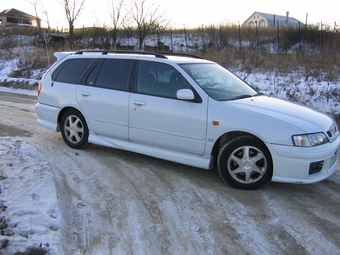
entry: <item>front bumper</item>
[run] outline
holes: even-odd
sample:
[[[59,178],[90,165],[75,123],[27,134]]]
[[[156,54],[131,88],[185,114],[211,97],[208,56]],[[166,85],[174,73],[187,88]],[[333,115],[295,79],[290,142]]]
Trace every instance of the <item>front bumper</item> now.
[[[266,144],[270,151],[273,159],[274,168],[273,173],[272,181],[276,182],[297,183],[303,183],[305,184],[319,182],[329,177],[338,169],[340,150],[340,138],[338,137],[334,142],[314,147],[302,147],[286,146],[271,144]],[[318,171],[311,171],[311,165],[319,165]]]

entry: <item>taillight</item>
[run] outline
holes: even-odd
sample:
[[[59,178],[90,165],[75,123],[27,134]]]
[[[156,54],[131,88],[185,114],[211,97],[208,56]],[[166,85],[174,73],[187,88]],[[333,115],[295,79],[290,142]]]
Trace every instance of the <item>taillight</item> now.
[[[37,89],[38,95],[39,97],[41,90],[42,86],[42,82],[41,81],[38,85]]]

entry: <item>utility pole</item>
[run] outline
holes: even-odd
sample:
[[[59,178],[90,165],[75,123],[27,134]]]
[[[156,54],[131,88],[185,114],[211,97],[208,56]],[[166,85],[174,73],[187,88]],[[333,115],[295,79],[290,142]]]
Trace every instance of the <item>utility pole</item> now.
[[[240,27],[240,23],[238,20],[238,27],[239,41],[239,48],[241,51],[241,34]]]
[[[186,44],[186,53],[188,53],[188,49],[187,36],[185,27],[185,23],[184,25],[183,23],[184,27],[185,40]]]
[[[259,42],[258,29],[258,25],[257,21],[255,21],[256,33],[256,39],[258,51],[258,54],[260,50],[259,49]]]

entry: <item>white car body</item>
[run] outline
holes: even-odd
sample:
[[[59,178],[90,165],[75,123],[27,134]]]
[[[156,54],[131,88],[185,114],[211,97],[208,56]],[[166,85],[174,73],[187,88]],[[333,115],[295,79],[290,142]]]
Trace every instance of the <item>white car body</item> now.
[[[257,138],[263,142],[270,152],[273,163],[272,181],[294,183],[313,183],[327,178],[335,172],[338,166],[340,140],[336,123],[331,117],[322,113],[300,105],[267,96],[261,96],[225,101],[218,101],[213,99],[181,68],[180,63],[212,63],[208,61],[181,57],[158,58],[136,54],[114,54],[110,55],[86,54],[86,58],[125,58],[137,61],[150,61],[164,63],[173,67],[181,73],[201,99],[201,103],[194,103],[187,100],[176,100],[128,91],[109,90],[80,84],[76,85],[55,82],[51,79],[53,71],[66,59],[82,57],[76,54],[66,53],[58,53],[58,62],[47,71],[42,80],[42,88],[38,98],[39,103],[35,106],[39,124],[54,131],[60,131],[60,115],[64,108],[73,108],[80,112],[85,118],[89,131],[88,142],[101,145],[135,152],[204,169],[211,169],[217,157],[215,149],[220,147],[217,143],[221,144],[226,134],[248,134]],[[330,141],[317,146],[305,147],[293,146],[292,135],[318,133],[324,133]],[[310,165],[314,162],[322,162],[322,169],[316,173],[310,174]],[[182,98],[191,94],[185,95],[189,91],[184,89],[180,91]]]

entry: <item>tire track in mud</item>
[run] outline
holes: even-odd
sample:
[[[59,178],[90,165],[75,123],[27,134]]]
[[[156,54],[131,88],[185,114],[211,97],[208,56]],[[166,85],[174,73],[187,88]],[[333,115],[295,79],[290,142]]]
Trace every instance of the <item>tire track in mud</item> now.
[[[130,161],[128,167],[126,164],[127,159],[122,160],[122,167],[116,170],[120,172],[128,188],[129,201],[125,204],[128,210],[128,217],[127,226],[130,230],[130,234],[134,232],[130,247],[141,247],[141,250],[130,251],[134,253],[150,251],[151,254],[156,251],[177,254],[176,247],[183,247],[183,240],[178,240],[177,235],[181,230],[179,224],[176,224],[168,214],[170,211],[169,209],[176,206],[170,199],[172,195],[171,188],[158,178],[150,168],[155,167],[146,162],[140,162],[136,165]],[[176,239],[171,234],[168,225],[175,223]],[[127,153],[124,157],[129,154],[133,156],[140,157],[144,161],[143,156]],[[173,214],[177,217],[178,213]],[[172,248],[169,248],[171,243]]]
[[[288,185],[288,192],[282,189],[276,190],[274,194],[262,193],[263,198],[268,202],[268,208],[272,215],[272,219],[266,228],[268,232],[264,235],[269,237],[271,232],[276,242],[281,242],[280,249],[287,253],[294,248],[298,254],[340,254],[339,243],[338,244],[340,229],[338,216],[333,219],[335,220],[327,221],[331,213],[329,211],[323,215],[318,215],[318,211],[323,212],[324,205],[335,212],[336,208],[338,208],[338,203],[335,203],[333,209],[326,197],[322,196],[323,183],[311,185]],[[317,205],[314,201],[317,196]],[[276,197],[280,197],[279,201]],[[337,210],[337,214],[340,212]]]
[[[67,153],[61,153],[64,160],[62,164],[54,163],[57,182],[60,185],[59,190],[63,191],[61,195],[61,207],[63,211],[62,218],[65,227],[63,236],[64,248],[66,253],[79,254],[96,254],[96,251],[100,251],[103,247],[107,247],[109,252],[111,246],[113,233],[111,229],[114,224],[115,215],[112,209],[113,205],[108,203],[114,200],[111,198],[116,191],[112,190],[107,181],[112,179],[100,174],[103,170],[108,175],[107,169],[103,168],[94,158],[90,160],[86,157],[91,157],[90,153],[86,151],[77,151],[67,148]],[[55,158],[61,158],[59,154]],[[62,146],[67,146],[62,143]],[[60,150],[65,152],[65,149]]]
[[[139,232],[136,234],[137,242],[143,242],[144,231],[140,230],[140,226],[144,227],[149,234],[147,238],[158,244],[153,249],[163,253],[171,254],[188,253],[199,253],[205,250],[211,251],[216,254],[221,253],[215,251],[216,247],[208,231],[202,225],[199,221],[207,217],[209,214],[199,215],[195,211],[195,206],[190,205],[190,201],[183,200],[183,195],[188,192],[193,193],[187,185],[177,185],[183,177],[173,169],[169,170],[167,166],[178,167],[178,165],[130,153],[126,153],[126,155],[131,155],[135,158],[139,158],[143,161],[134,162],[134,160],[130,161],[127,170],[125,164],[127,159],[123,158],[123,164],[126,169],[119,170],[127,181],[129,189],[132,193],[131,200],[128,205],[131,218],[129,229],[137,228]],[[144,250],[146,252],[151,245],[145,245]],[[167,165],[166,170],[161,164]],[[189,210],[194,213],[188,213]],[[133,213],[137,211],[137,215]]]
[[[189,253],[194,254],[202,253],[223,254],[227,251],[236,251],[240,252],[242,248],[235,248],[235,243],[231,243],[230,247],[223,245],[216,245],[215,239],[216,237],[210,229],[213,225],[217,236],[223,234],[227,235],[229,233],[221,233],[220,226],[211,220],[211,216],[215,211],[215,205],[206,203],[211,195],[209,192],[199,192],[200,187],[195,184],[191,184],[189,179],[185,176],[189,171],[190,175],[197,173],[201,170],[162,161],[155,159],[148,158],[147,162],[142,162],[143,167],[135,166],[133,175],[129,173],[125,178],[129,178],[136,193],[149,194],[148,196],[140,195],[137,198],[143,202],[144,209],[150,216],[149,224],[153,225],[153,231],[158,234],[158,242],[163,244],[160,251],[169,254]],[[201,180],[202,184],[206,183],[205,180]],[[194,179],[200,179],[198,176]],[[144,190],[140,189],[144,186]],[[165,163],[166,167],[162,166]]]

